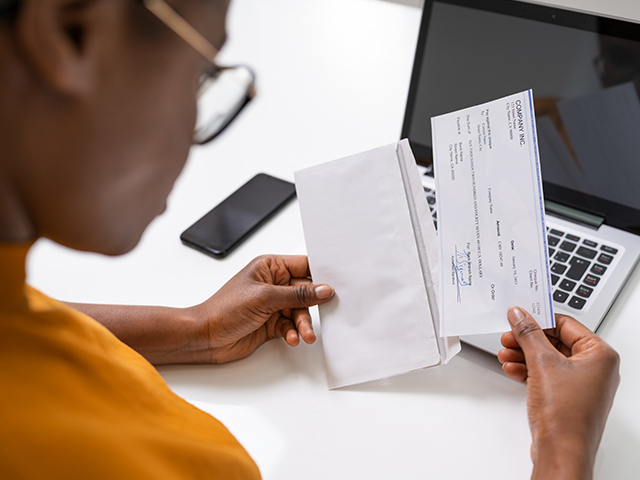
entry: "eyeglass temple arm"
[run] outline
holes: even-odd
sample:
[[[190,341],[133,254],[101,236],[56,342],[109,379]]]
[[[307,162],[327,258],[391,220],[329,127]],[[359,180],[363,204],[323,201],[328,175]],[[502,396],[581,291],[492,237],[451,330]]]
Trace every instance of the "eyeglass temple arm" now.
[[[143,0],[144,6],[182,38],[208,60],[213,63],[214,58],[219,51],[169,5],[163,0]]]

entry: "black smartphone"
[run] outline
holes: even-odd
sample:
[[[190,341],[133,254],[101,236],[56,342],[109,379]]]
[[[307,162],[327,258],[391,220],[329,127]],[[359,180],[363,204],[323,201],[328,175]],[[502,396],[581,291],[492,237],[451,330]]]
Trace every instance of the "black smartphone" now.
[[[217,258],[221,258],[226,256],[290,201],[294,198],[296,193],[294,184],[260,172],[210,211],[181,234],[180,238],[182,243],[199,251]]]

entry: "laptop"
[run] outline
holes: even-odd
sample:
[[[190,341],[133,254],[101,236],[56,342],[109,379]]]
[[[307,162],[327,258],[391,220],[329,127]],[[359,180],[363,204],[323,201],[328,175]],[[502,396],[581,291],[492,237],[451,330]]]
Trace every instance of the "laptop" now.
[[[437,194],[433,177],[430,117],[489,101],[527,89],[533,89],[544,189],[554,305],[554,312],[571,315],[595,332],[640,259],[640,24],[541,5],[509,0],[425,0],[401,138],[408,138],[422,174],[424,188],[437,228]],[[494,354],[500,349],[500,334],[461,337],[464,342]]]

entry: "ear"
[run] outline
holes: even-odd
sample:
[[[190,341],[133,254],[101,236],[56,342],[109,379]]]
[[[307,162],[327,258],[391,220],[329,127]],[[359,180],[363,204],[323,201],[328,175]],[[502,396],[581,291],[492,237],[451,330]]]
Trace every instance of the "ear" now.
[[[39,79],[50,88],[63,94],[71,94],[86,91],[90,86],[91,75],[90,60],[86,46],[88,34],[92,26],[90,21],[96,17],[90,13],[96,2],[91,0],[23,0],[15,23],[15,36],[18,48],[28,65]]]

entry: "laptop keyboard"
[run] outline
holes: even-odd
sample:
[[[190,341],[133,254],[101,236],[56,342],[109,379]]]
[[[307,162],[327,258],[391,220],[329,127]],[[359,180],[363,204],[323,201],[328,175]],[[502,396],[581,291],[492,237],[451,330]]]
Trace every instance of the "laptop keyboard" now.
[[[551,284],[552,282],[552,296],[555,303],[567,306],[576,311],[584,311],[587,305],[597,294],[609,270],[613,267],[619,248],[602,243],[595,239],[581,236],[547,227]],[[436,204],[436,193],[434,189],[423,186],[436,229],[438,224]]]
[[[436,229],[438,228],[437,211],[436,207],[436,203],[435,190],[427,187],[423,186],[427,200],[431,213],[434,223]]]
[[[547,228],[551,278],[553,298],[556,303],[565,304],[575,310],[582,310],[600,284],[604,275],[610,267],[616,256],[618,249],[605,244],[556,229]]]

